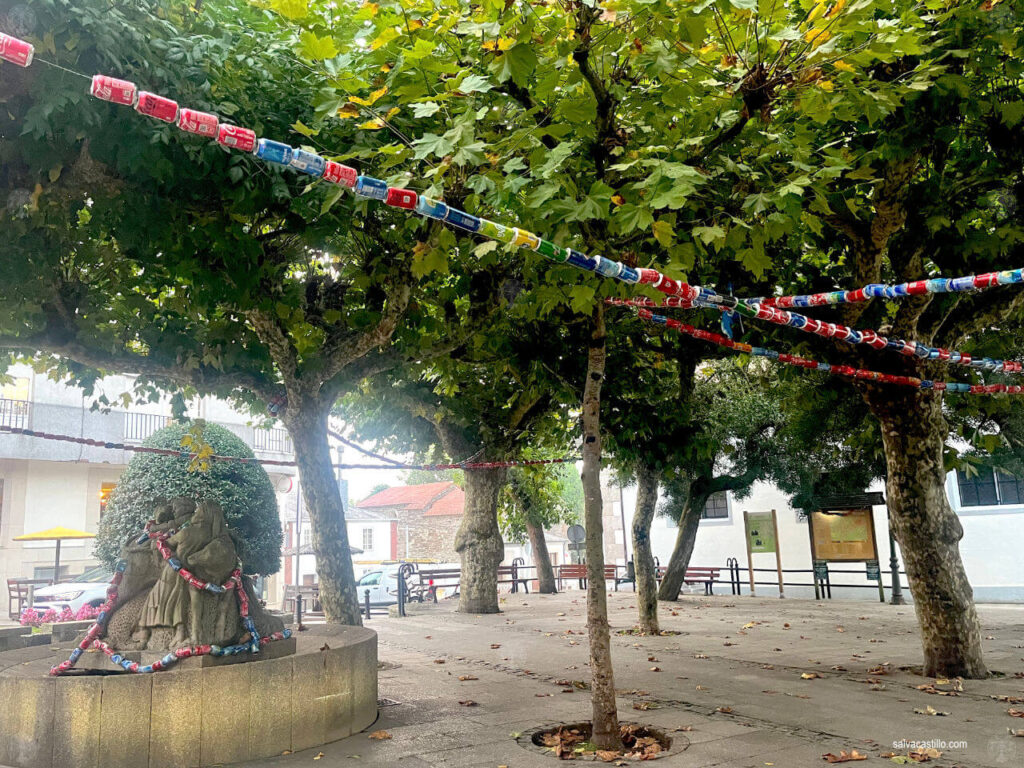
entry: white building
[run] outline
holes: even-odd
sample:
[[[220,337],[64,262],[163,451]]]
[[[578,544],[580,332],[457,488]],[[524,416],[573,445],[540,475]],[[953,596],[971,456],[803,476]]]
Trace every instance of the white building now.
[[[1024,480],[983,471],[981,478],[969,479],[952,471],[947,477],[946,486],[951,505],[959,517],[965,532],[959,547],[977,601],[981,602],[1024,602],[1024,562],[1019,555],[1024,549]],[[737,500],[732,493],[712,497],[701,521],[690,566],[722,568],[723,583],[715,587],[716,594],[730,594],[726,563],[734,557],[741,568],[742,594],[749,594],[743,512],[777,512],[780,554],[785,581],[802,583],[808,586],[785,586],[787,597],[814,597],[809,533],[807,519],[789,506],[787,496],[770,484],[756,482],[749,496]],[[623,565],[633,555],[629,533],[636,500],[636,487],[605,486],[606,558]],[[877,582],[867,580],[864,563],[829,564],[833,598],[878,599]],[[887,511],[884,505],[872,507],[878,553],[887,600],[890,594],[890,555]],[[678,530],[670,519],[657,515],[651,529],[652,550],[663,566],[669,561]],[[757,593],[760,597],[778,594],[775,557],[771,554],[753,554],[754,569],[766,569],[757,573]],[[911,600],[903,576],[904,598]],[[885,491],[880,483],[869,490]],[[836,584],[858,585],[843,588]]]

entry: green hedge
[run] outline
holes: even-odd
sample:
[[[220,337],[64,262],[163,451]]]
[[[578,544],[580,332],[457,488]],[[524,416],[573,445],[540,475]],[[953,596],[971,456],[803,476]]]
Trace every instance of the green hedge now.
[[[213,461],[208,472],[189,472],[187,458],[140,453],[130,461],[111,496],[100,524],[95,549],[96,556],[109,566],[115,563],[128,536],[140,531],[153,514],[155,506],[162,501],[184,496],[198,500],[213,499],[221,505],[242,559],[244,573],[268,575],[279,571],[282,540],[282,532],[275,492],[267,473],[259,464]],[[255,455],[242,440],[223,427],[207,423],[202,436],[216,454],[251,458]],[[188,432],[191,424],[177,423],[155,432],[144,444],[149,447],[179,449],[182,437]]]

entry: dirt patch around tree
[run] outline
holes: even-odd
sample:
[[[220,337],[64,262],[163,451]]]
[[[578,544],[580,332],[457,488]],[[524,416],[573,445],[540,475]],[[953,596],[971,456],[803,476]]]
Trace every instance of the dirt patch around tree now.
[[[683,736],[669,737],[659,729],[636,723],[620,723],[622,746],[620,750],[599,750],[590,740],[592,725],[587,721],[577,723],[542,726],[520,735],[517,740],[522,746],[535,749],[560,760],[587,760],[622,765],[637,761],[649,761],[686,749],[690,742]]]

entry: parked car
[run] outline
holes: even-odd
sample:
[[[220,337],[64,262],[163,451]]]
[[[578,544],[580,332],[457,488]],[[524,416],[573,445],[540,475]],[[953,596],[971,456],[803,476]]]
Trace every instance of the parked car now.
[[[386,565],[369,571],[360,578],[357,584],[357,595],[360,605],[364,603],[367,590],[370,594],[370,604],[376,606],[384,606],[398,604],[398,574],[399,564],[394,565]]]
[[[106,592],[112,577],[111,571],[105,567],[99,566],[90,569],[72,580],[35,590],[33,608],[36,612],[41,613],[51,608],[59,613],[66,605],[75,613],[85,604],[96,608],[106,601]]]

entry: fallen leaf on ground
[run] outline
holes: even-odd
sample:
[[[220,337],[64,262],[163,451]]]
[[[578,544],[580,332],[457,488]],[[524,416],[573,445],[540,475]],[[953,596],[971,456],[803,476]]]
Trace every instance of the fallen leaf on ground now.
[[[838,755],[827,753],[822,755],[822,759],[826,760],[829,763],[842,763],[854,761],[861,761],[867,759],[867,755],[855,749],[848,751],[842,749]]]
[[[463,700],[459,702],[460,706],[469,707],[479,706],[478,703],[472,700]]]
[[[801,674],[801,679],[809,680],[819,678],[821,678],[821,675],[815,672],[805,672]]]
[[[655,666],[650,668],[650,671],[655,672],[660,672],[661,670],[659,667]]]
[[[312,758],[315,760],[319,760],[323,758],[325,753],[321,752],[317,752],[319,753]]]
[[[330,646],[326,643],[324,645],[320,647],[320,651],[325,651],[330,650]]]
[[[388,740],[392,739],[392,735],[385,730],[379,730],[369,734],[368,738],[375,740]]]
[[[924,710],[915,708],[914,712],[918,714],[933,716],[947,716],[951,713],[936,710],[936,709],[928,705]]]
[[[1024,697],[1013,696],[1005,695],[994,695],[990,698],[1005,703],[1015,704],[1020,703],[1024,703]]]
[[[1007,729],[1011,736],[1018,737],[1024,737],[1024,729]]]
[[[694,655],[694,659],[708,659],[707,655],[700,653],[702,654],[696,654]]]
[[[686,725],[684,726],[680,726],[674,729],[675,731],[680,732],[688,732],[693,731],[693,725]]]
[[[501,648],[501,644],[496,643],[492,643],[490,646],[491,649],[497,649]]]
[[[434,658],[433,663],[438,664],[445,664],[447,660],[443,659],[435,659]]]
[[[729,714],[733,713],[733,709],[730,707],[719,707],[715,710],[720,713]]]
[[[1006,713],[1012,717],[1024,718],[1024,709],[1010,708]]]
[[[458,681],[474,681],[480,679],[474,675],[463,675],[458,677]]]

